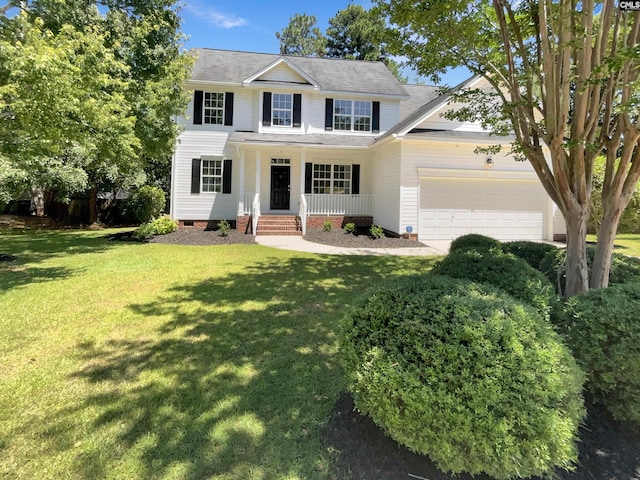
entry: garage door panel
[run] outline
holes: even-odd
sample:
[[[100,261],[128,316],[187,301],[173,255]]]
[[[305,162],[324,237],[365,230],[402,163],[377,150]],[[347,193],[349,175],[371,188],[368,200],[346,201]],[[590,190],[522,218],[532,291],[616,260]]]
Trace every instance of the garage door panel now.
[[[490,236],[502,240],[513,240],[518,239],[541,240],[543,236],[544,212],[546,208],[546,195],[538,182],[510,182],[490,180],[438,179],[421,179],[420,192],[419,239],[426,240],[452,239],[470,233],[477,233]]]

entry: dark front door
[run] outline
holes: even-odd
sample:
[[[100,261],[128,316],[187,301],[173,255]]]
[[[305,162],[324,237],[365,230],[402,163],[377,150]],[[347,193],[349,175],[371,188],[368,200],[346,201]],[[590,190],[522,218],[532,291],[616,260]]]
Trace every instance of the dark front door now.
[[[270,208],[273,210],[290,210],[290,166],[271,166],[271,189]]]

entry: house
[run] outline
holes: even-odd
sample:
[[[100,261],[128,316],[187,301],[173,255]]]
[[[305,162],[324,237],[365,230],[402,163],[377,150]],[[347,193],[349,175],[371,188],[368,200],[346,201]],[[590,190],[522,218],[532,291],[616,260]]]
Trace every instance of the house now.
[[[507,154],[511,138],[490,137],[478,124],[454,122],[443,118],[441,114],[452,107],[435,86],[401,85],[382,63],[337,59],[311,58],[209,49],[194,49],[197,58],[187,87],[192,97],[185,117],[178,119],[183,129],[177,143],[172,164],[171,216],[183,227],[204,227],[223,219],[235,222],[238,229],[248,233],[292,233],[330,221],[339,228],[345,221],[380,225],[389,232],[423,241],[449,239],[468,233],[480,233],[504,240],[513,239],[550,240],[564,228],[560,221],[554,222],[555,206],[542,187],[528,162],[517,162]],[[477,146],[504,144],[501,153],[489,156],[473,153]],[[475,88],[482,79],[468,80],[464,85]]]

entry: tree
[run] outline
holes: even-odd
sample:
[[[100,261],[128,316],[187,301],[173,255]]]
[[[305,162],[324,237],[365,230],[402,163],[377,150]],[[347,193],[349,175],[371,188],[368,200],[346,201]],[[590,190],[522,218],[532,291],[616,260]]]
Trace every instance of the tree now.
[[[179,130],[171,118],[183,111],[188,100],[181,86],[182,81],[187,78],[192,59],[183,51],[179,12],[173,0],[34,0],[30,3],[22,2],[24,13],[12,19],[3,18],[1,37],[11,46],[20,35],[20,31],[36,26],[53,42],[71,32],[78,36],[90,31],[100,35],[99,49],[111,59],[112,63],[81,66],[88,77],[95,76],[104,80],[102,85],[94,85],[96,92],[117,92],[122,103],[122,113],[128,120],[123,122],[106,106],[105,118],[114,118],[116,124],[131,127],[131,148],[126,154],[115,147],[130,135],[117,135],[100,124],[88,125],[62,111],[58,112],[69,128],[75,128],[75,136],[64,133],[49,145],[54,148],[39,155],[46,164],[73,164],[76,179],[85,178],[80,182],[63,184],[63,188],[55,190],[60,197],[66,191],[86,190],[90,193],[92,221],[97,220],[95,205],[98,191],[108,191],[122,187],[131,188],[151,179],[156,184],[167,185],[166,172]],[[70,89],[67,96],[60,96],[61,104],[74,105],[81,101],[80,93]],[[66,59],[70,70],[80,67],[84,51],[71,50],[76,53]],[[28,178],[30,184],[40,186],[41,179],[31,167]],[[77,140],[71,149],[61,143],[64,138]],[[25,52],[18,50],[13,52],[15,61],[19,63]],[[6,136],[20,140],[24,138],[25,131]],[[0,67],[8,75],[13,75],[8,63]],[[104,148],[96,148],[95,143],[103,137],[105,142]],[[21,96],[6,97],[12,103],[19,102]],[[22,120],[14,115],[13,128]],[[46,80],[42,85],[42,90],[47,91]],[[41,128],[50,128],[52,124],[43,124]],[[86,148],[86,143],[91,141],[92,148]],[[10,110],[15,108],[7,103],[6,109]],[[93,99],[98,105],[103,100]],[[22,95],[29,95],[23,88]]]
[[[291,18],[288,26],[281,32],[277,32],[276,36],[280,42],[280,53],[289,55],[329,57],[373,61],[382,61],[401,83],[407,83],[408,78],[401,73],[400,66],[388,53],[385,46],[385,19],[372,10],[367,12],[361,5],[350,4],[346,9],[339,11],[329,22],[325,37],[318,27],[314,27],[317,17],[298,14]]]
[[[586,290],[607,286],[615,232],[622,212],[632,196],[640,175],[638,113],[638,80],[640,53],[640,16],[620,9],[611,1],[527,0],[424,1],[400,0],[377,0],[377,7],[392,25],[393,34],[389,37],[395,53],[405,55],[412,66],[435,81],[449,67],[464,66],[494,87],[490,91],[464,90],[454,97],[467,105],[449,116],[480,121],[495,133],[515,132],[514,152],[530,162],[547,192],[563,214],[567,227],[567,297]],[[593,269],[589,281],[586,259],[586,236],[595,158],[602,154],[606,159],[602,203],[603,209]]]
[[[315,56],[322,57],[326,55],[326,46],[327,40],[318,27],[314,27],[317,21],[314,15],[309,16],[305,14],[295,14],[290,20],[289,24],[280,32],[276,32],[276,36],[280,42],[280,53],[284,55],[303,56]]]

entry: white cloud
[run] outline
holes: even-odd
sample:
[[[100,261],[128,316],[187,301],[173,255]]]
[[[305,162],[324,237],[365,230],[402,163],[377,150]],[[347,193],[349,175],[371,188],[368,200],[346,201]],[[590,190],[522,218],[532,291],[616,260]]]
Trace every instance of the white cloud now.
[[[188,0],[185,4],[184,8],[192,14],[207,21],[217,28],[229,29],[247,24],[247,20],[241,17],[236,16],[232,14],[226,14],[205,5],[198,1]]]

